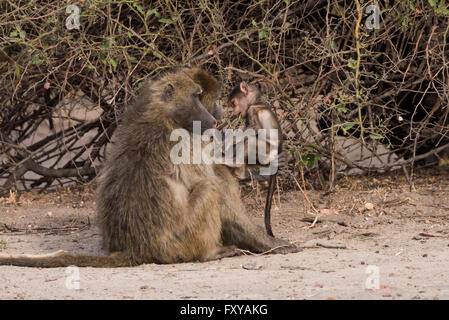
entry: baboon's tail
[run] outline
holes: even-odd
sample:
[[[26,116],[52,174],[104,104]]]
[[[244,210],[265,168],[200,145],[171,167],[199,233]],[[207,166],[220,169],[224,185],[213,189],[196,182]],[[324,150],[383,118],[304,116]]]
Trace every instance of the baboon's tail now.
[[[274,236],[271,225],[271,213],[272,199],[274,194],[276,182],[276,178],[277,174],[273,174],[272,176],[271,174],[269,181],[269,185],[266,198],[265,210],[265,214],[264,218],[266,230],[268,235],[274,237]]]
[[[53,268],[58,267],[78,266],[79,267],[125,267],[133,265],[130,260],[120,253],[114,253],[108,256],[94,256],[71,253],[63,250],[60,250],[50,254],[33,255],[0,254],[0,265],[7,265],[27,267]]]

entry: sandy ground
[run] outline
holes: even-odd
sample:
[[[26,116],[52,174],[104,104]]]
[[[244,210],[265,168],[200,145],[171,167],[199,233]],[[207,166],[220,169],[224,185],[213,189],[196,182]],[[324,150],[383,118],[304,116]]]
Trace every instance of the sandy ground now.
[[[90,268],[68,269],[64,268],[42,269],[0,266],[0,299],[449,299],[449,173],[447,169],[434,168],[420,171],[415,181],[415,190],[411,192],[403,176],[399,174],[341,179],[337,192],[327,194],[321,191],[307,190],[308,202],[298,190],[278,192],[273,210],[273,226],[275,235],[293,241],[304,250],[298,253],[285,255],[248,255],[204,263],[191,263],[172,265],[149,264],[131,268],[101,269]],[[11,197],[0,200],[0,251],[10,253],[47,253],[60,249],[93,254],[102,252],[100,235],[96,220],[95,203],[91,192],[87,190],[67,189],[45,194],[24,194],[18,199]],[[263,224],[263,194],[257,194],[254,190],[242,193],[249,212],[256,223]]]

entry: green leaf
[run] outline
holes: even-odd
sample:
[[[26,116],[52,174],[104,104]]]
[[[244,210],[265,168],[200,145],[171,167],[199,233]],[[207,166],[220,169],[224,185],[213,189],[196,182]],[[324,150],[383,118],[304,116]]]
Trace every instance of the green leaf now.
[[[34,58],[31,62],[31,64],[35,65],[39,65],[43,63],[43,62],[42,60],[38,58]]]
[[[143,15],[145,15],[145,12],[143,11],[143,7],[137,3],[133,3],[134,7]]]
[[[106,59],[107,53],[107,51],[103,50],[100,53],[99,58],[102,63],[105,64],[107,63]]]
[[[26,35],[26,32],[23,30],[21,30],[20,33],[20,37],[22,40],[25,39]]]
[[[374,133],[372,133],[371,135],[370,133],[370,138],[376,140],[383,139],[384,137],[382,135]]]
[[[155,15],[156,17],[160,17],[160,15],[157,10],[158,9],[150,9],[152,10],[148,10],[145,15],[145,17],[146,19],[150,17],[151,15]]]
[[[162,55],[156,51],[153,51],[153,55],[160,59],[162,59]]]
[[[109,61],[110,64],[113,68],[115,72],[117,67],[117,62],[112,58],[110,58]]]
[[[17,37],[18,33],[16,31],[12,31],[10,34],[10,37]]]
[[[336,104],[336,108],[338,112],[340,112],[347,113],[348,111],[348,109],[343,105],[339,105],[341,104],[337,105]]]
[[[348,130],[354,127],[356,124],[355,122],[349,122],[351,123],[347,123],[343,124],[343,129]]]
[[[269,34],[264,30],[260,30],[262,31],[259,31],[259,39],[267,39],[269,38]]]
[[[356,68],[356,61],[354,59],[350,58],[348,61],[348,64],[347,64],[349,68],[354,69]]]
[[[57,21],[58,20],[53,17],[49,17],[46,21],[47,24],[52,24],[53,22],[53,24],[57,22]]]
[[[162,23],[169,24],[173,23],[173,20],[172,19],[168,19],[162,18],[163,19],[159,19],[158,22]]]
[[[133,56],[128,56],[129,61],[134,64],[137,63],[137,59]]]
[[[428,0],[429,4],[433,7],[435,7],[437,3],[437,0]]]
[[[21,74],[20,67],[18,64],[16,64],[15,69],[15,75],[18,77],[20,77]]]
[[[102,45],[103,48],[109,48],[111,43],[110,39],[108,38],[107,37],[104,41],[104,43]]]

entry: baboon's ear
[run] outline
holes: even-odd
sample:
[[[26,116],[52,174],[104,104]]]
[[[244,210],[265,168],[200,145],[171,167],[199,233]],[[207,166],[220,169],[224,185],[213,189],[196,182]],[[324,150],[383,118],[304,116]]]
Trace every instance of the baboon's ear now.
[[[162,95],[162,100],[166,102],[171,99],[172,95],[173,97],[174,90],[174,86],[170,83],[168,83],[166,87],[164,89]]]
[[[244,81],[240,83],[240,90],[246,95],[248,95],[249,90],[248,85],[245,81]]]

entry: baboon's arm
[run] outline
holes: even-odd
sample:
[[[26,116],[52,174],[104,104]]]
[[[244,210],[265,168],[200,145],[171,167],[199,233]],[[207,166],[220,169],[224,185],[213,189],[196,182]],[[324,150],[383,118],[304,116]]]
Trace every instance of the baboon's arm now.
[[[214,184],[204,178],[203,180],[198,181],[190,192],[188,202],[189,202],[190,210],[193,210],[195,212],[202,212],[202,210],[207,210],[209,205],[218,199],[218,192],[217,188]]]
[[[243,249],[258,253],[269,251],[275,248],[280,248],[272,251],[277,253],[286,252],[297,252],[297,247],[284,240],[274,238],[266,234],[265,230],[251,221],[247,215],[243,204],[240,200],[239,186],[227,167],[216,165],[215,172],[223,182],[221,185],[222,190],[220,200],[220,215],[222,223],[222,235],[223,245],[234,245],[241,249]]]
[[[225,244],[235,244],[238,248],[248,250],[255,253],[261,253],[273,250],[276,252],[297,252],[296,247],[290,244],[289,242],[269,236],[262,227],[254,224],[244,215],[235,215],[223,220],[222,230],[223,242]]]

